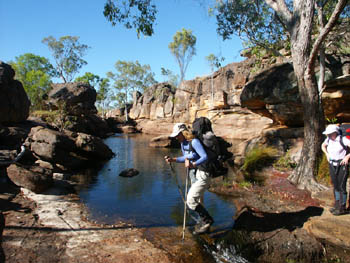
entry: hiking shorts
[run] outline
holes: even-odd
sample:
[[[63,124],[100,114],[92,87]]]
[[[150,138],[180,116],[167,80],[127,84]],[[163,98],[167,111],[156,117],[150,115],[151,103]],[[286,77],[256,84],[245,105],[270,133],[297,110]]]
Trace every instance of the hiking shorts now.
[[[187,195],[187,205],[191,210],[195,210],[197,206],[203,199],[204,194],[205,190],[209,187],[211,178],[209,173],[197,169],[196,176],[196,180],[191,186]]]

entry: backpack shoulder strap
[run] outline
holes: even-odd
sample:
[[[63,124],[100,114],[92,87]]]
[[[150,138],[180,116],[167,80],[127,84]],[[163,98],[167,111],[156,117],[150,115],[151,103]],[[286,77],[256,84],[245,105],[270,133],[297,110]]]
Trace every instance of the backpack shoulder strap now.
[[[340,136],[340,143],[343,148],[346,152],[348,154],[350,151],[350,149],[344,144],[343,140],[343,136]]]

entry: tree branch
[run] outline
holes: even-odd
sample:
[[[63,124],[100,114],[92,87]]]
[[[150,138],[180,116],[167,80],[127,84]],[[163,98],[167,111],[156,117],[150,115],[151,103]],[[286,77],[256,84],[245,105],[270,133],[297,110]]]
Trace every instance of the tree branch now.
[[[315,41],[310,54],[310,59],[308,65],[308,70],[309,72],[312,67],[313,69],[317,56],[318,52],[322,44],[322,43],[336,23],[347,2],[347,0],[339,0],[330,18],[324,28],[321,29],[320,33]]]
[[[289,27],[288,25],[292,23],[293,18],[293,14],[292,13],[288,8],[285,1],[283,0],[265,0],[265,1],[272,9],[276,11],[279,16],[280,16],[282,21]]]

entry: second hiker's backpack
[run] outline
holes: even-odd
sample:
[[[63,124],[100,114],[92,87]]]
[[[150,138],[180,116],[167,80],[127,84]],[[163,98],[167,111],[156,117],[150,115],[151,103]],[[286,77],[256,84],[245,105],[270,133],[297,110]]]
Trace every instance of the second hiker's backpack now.
[[[341,124],[339,127],[339,133],[341,137],[340,142],[340,143],[345,150],[346,150],[347,154],[350,152],[350,149],[346,146],[344,145],[343,141],[343,137],[346,136],[350,141],[350,124]]]
[[[195,137],[200,140],[208,156],[208,161],[203,165],[203,169],[211,174],[212,177],[216,177],[226,175],[229,169],[223,165],[223,161],[224,162],[233,157],[233,154],[226,149],[233,145],[224,140],[224,139],[214,134],[212,129],[211,122],[208,118],[204,117],[200,117],[195,119],[192,124],[192,132]]]

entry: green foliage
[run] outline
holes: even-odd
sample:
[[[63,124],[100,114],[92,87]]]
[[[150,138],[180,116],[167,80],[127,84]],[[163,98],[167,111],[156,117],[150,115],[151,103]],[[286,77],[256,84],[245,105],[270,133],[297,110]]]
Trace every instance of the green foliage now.
[[[64,83],[69,82],[73,80],[75,74],[79,72],[82,67],[88,63],[81,58],[86,54],[86,52],[89,48],[87,45],[78,43],[79,37],[75,36],[64,36],[59,38],[59,40],[51,36],[43,39],[42,42],[47,45],[53,56],[55,61],[57,74],[62,79]]]
[[[120,107],[125,106],[130,102],[129,98],[131,98],[134,91],[138,91],[143,92],[150,86],[156,83],[153,71],[152,73],[149,65],[141,65],[138,61],[134,62],[122,61],[118,60],[115,65],[116,73],[110,72],[107,73],[107,77],[108,77],[114,81],[113,87],[114,87],[116,91],[114,97]],[[128,118],[126,113],[126,120]]]
[[[109,105],[114,97],[114,95],[110,87],[109,81],[111,81],[107,78],[102,78],[97,75],[94,74],[89,72],[86,72],[83,76],[77,77],[74,82],[81,82],[86,83],[97,89],[97,93],[96,100],[97,108],[102,112],[102,116],[104,116],[109,106]]]
[[[157,14],[156,6],[151,3],[151,0],[135,0],[125,1],[111,0],[107,0],[106,4],[105,4],[103,13],[107,20],[111,22],[114,27],[118,23],[122,23],[128,29],[135,28],[138,37],[142,34],[146,36],[151,36],[153,33],[153,24],[156,18],[156,12]]]
[[[336,124],[337,122],[337,118],[335,117],[330,119],[326,117],[326,122],[330,124]]]
[[[180,83],[184,80],[185,76],[185,73],[190,62],[192,58],[196,53],[195,44],[196,46],[196,37],[192,34],[192,30],[187,30],[183,28],[181,31],[177,31],[175,35],[173,37],[173,42],[170,42],[168,46],[171,52],[174,56],[180,68]]]
[[[43,96],[50,90],[52,81],[51,82],[51,78],[56,76],[54,68],[46,58],[29,53],[26,53],[15,58],[15,62],[9,62],[15,71],[15,78],[22,83],[25,90],[31,102],[32,110],[42,109],[44,106],[43,100]]]
[[[276,162],[274,162],[273,166],[278,170],[283,171],[293,169],[297,166],[296,165],[291,159],[290,157],[290,153],[288,150],[285,155],[281,156]]]
[[[162,67],[161,70],[161,75],[167,78],[167,82],[171,85],[176,88],[177,86],[178,88],[179,82],[179,77],[178,75],[173,73],[171,70],[167,69],[166,69]]]
[[[219,68],[221,67],[221,63],[225,60],[225,58],[220,56],[216,56],[212,53],[205,57],[205,58],[208,62],[211,69],[211,72],[214,72],[214,70]]]
[[[90,72],[86,72],[84,75],[76,78],[75,79],[74,81],[77,82],[82,82],[90,85],[95,88],[97,88],[98,83],[102,80],[101,79],[98,75],[96,75]]]
[[[246,154],[243,166],[241,168],[244,174],[245,179],[251,182],[257,183],[261,183],[265,179],[256,173],[264,168],[271,165],[273,163],[277,156],[277,151],[275,148],[269,147],[255,147]]]
[[[57,110],[50,110],[52,111],[46,110],[39,110],[33,111],[32,115],[40,118],[46,122],[54,126],[55,126],[61,131],[68,128],[72,125],[72,122],[77,120],[78,116],[69,116],[66,110],[66,106],[65,102],[59,102]]]
[[[329,172],[329,165],[325,154],[323,154],[319,164],[318,171],[317,173],[316,180],[320,183],[327,185],[331,185],[331,180]]]
[[[217,5],[215,9],[217,11],[216,15],[218,27],[218,34],[222,36],[224,40],[226,39],[230,39],[231,35],[235,34],[242,38],[242,40],[248,41],[250,47],[258,45],[265,48],[265,49],[278,50],[285,41],[288,40],[288,35],[280,22],[282,20],[278,16],[266,3],[266,1],[252,1],[248,0],[232,1],[217,1]]]
[[[239,181],[238,186],[241,188],[248,188],[252,187],[252,182],[245,180],[240,182]]]

